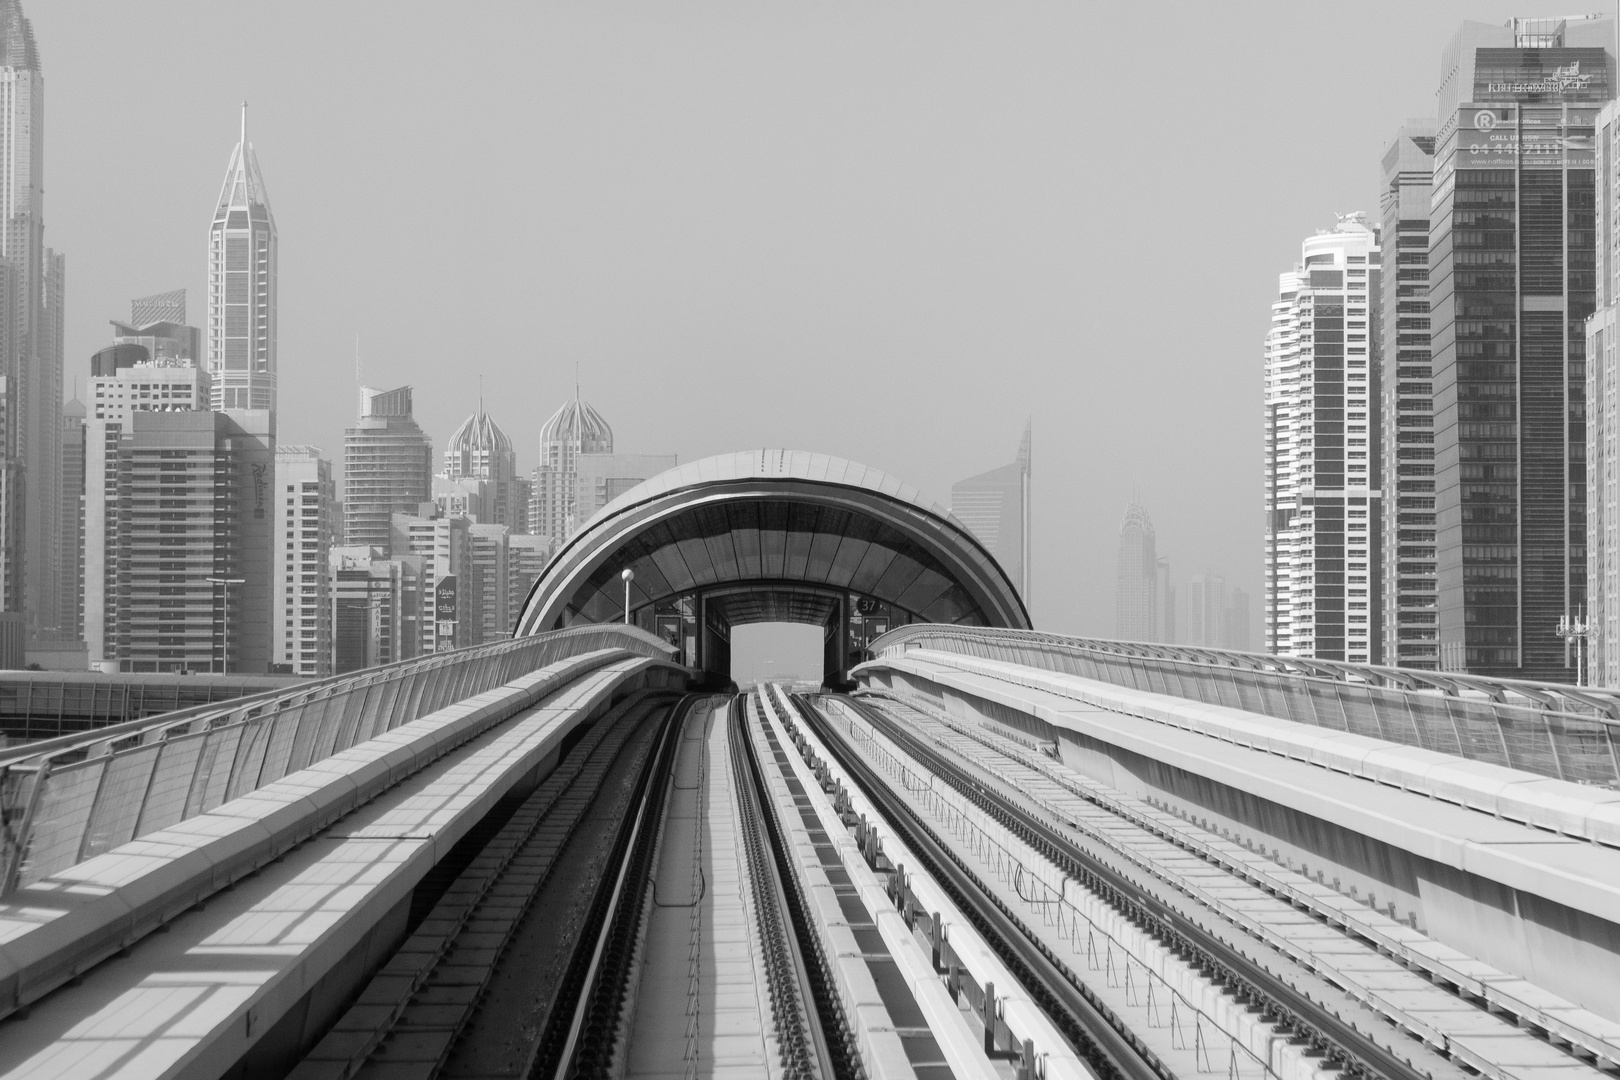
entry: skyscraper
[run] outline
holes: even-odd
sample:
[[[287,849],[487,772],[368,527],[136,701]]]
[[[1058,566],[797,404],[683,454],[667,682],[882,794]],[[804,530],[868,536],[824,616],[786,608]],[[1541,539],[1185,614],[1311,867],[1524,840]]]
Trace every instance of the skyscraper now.
[[[1615,22],[1608,16],[1513,20],[1503,27],[1464,22],[1443,56],[1429,243],[1436,484],[1436,572],[1440,667],[1496,676],[1572,681],[1575,667],[1571,647],[1554,633],[1560,618],[1580,612],[1586,593],[1585,320],[1595,310],[1595,124],[1602,105],[1613,98]]]
[[[1163,640],[1160,633],[1159,562],[1151,519],[1144,508],[1133,502],[1127,509],[1120,531],[1116,579],[1116,617],[1115,636],[1120,640],[1150,642]]]
[[[276,381],[277,231],[259,166],[246,134],[246,109],[243,105],[241,137],[232,154],[210,228],[208,318],[206,329],[207,369],[213,377],[213,409],[276,409]]]
[[[1382,159],[1382,244],[1389,257],[1381,275],[1382,375],[1380,409],[1383,447],[1381,489],[1386,501],[1383,518],[1383,655],[1387,664],[1433,670],[1438,664],[1435,540],[1436,517],[1433,372],[1431,364],[1431,322],[1428,267],[1431,190],[1436,127],[1434,120],[1414,119],[1402,126]]]
[[[612,453],[613,433],[606,421],[596,410],[576,397],[553,414],[542,428],[539,443],[539,464],[533,473],[528,532],[548,538],[559,544],[565,541],[579,523],[576,503],[578,457],[584,453]]]
[[[1381,661],[1381,566],[1380,433],[1376,417],[1379,375],[1379,236],[1360,213],[1352,213],[1303,242],[1301,263],[1279,277],[1279,298],[1272,306],[1272,327],[1265,340],[1265,651],[1303,657],[1377,663]],[[1188,593],[1188,628],[1208,622],[1207,613],[1195,617],[1193,593]],[[1205,640],[1188,643],[1214,644],[1215,631],[1202,630]]]
[[[12,535],[0,557],[12,565],[5,574],[16,581],[7,601],[10,611],[26,611],[30,636],[58,632],[58,570],[61,486],[59,429],[62,404],[62,361],[61,346],[62,258],[43,246],[43,77],[32,29],[17,0],[0,0],[0,163],[0,259],[6,264],[0,275],[0,355],[11,396],[8,496],[12,504],[5,512]]]
[[[968,528],[995,557],[1018,591],[1026,606],[1030,605],[1030,544],[1032,425],[1027,423],[1014,463],[961,481],[952,486],[951,513]]]
[[[412,418],[412,387],[406,386],[387,391],[361,387],[359,421],[345,432],[344,499],[344,545],[389,549],[391,516],[396,513],[416,514],[432,497],[432,444]]]
[[[68,641],[82,641],[83,631],[84,511],[87,417],[86,406],[75,398],[65,406],[61,430],[63,491],[61,500],[60,557],[58,580],[59,634]]]

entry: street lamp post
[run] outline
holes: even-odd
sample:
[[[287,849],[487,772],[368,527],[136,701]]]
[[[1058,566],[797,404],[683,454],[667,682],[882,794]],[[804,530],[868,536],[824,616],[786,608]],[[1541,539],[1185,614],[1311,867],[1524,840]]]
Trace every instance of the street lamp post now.
[[[231,586],[245,583],[245,578],[207,577],[205,581],[222,586],[223,590],[223,621],[222,644],[222,673],[229,673],[229,636],[230,632],[229,611],[229,595]]]
[[[633,569],[626,567],[621,573],[621,578],[624,584],[624,622],[627,626],[631,622],[630,607],[630,586],[635,577]]]
[[[1584,609],[1572,619],[1568,614],[1561,616],[1554,633],[1562,639],[1573,643],[1576,651],[1577,669],[1576,686],[1584,685],[1584,646],[1592,628],[1590,620],[1584,616]]]

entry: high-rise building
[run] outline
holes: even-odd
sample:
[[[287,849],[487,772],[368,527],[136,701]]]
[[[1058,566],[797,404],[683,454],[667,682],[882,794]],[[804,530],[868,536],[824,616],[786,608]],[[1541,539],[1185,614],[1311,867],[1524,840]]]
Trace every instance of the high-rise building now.
[[[505,525],[472,523],[468,527],[469,558],[468,577],[465,587],[468,593],[468,608],[472,624],[468,637],[468,644],[484,644],[510,637],[515,614],[510,611],[510,584],[509,533]]]
[[[133,300],[131,304],[131,318],[128,322],[111,320],[114,331],[114,344],[136,344],[144,346],[153,360],[184,362],[197,367],[202,367],[201,328],[186,324],[186,291],[181,289]]]
[[[1224,576],[1207,573],[1192,575],[1187,587],[1185,611],[1186,621],[1184,643],[1193,646],[1212,648],[1224,648],[1226,643],[1225,630],[1227,599]]]
[[[506,526],[510,532],[521,533],[528,528],[529,483],[518,476],[515,451],[509,438],[484,410],[481,401],[478,410],[458,428],[449,441],[444,457],[444,470],[433,482],[435,502],[445,500],[446,511],[471,517],[480,523]]]
[[[345,431],[344,486],[343,506],[345,546],[377,547],[389,551],[391,519],[395,513],[416,514],[423,503],[432,501],[432,448],[430,438],[418,427],[412,416],[412,390],[406,385],[386,392],[363,386],[360,390],[360,409],[357,424]]]
[[[271,601],[274,453],[272,416],[265,409],[221,412],[134,408],[121,421],[91,420],[87,442],[86,549],[86,637],[92,662],[112,663],[125,672],[266,672],[271,659]]]
[[[613,433],[606,421],[594,408],[576,397],[551,416],[541,430],[539,444],[539,464],[534,471],[530,499],[529,532],[562,544],[580,524],[577,508],[577,466],[580,455],[588,453],[612,453]]]
[[[331,583],[333,643],[332,674],[341,674],[413,658],[419,643],[421,557],[388,559],[383,549],[367,547],[333,547],[329,554]]]
[[[1165,643],[1174,643],[1177,639],[1177,593],[1171,577],[1171,570],[1168,556],[1161,555],[1156,558],[1155,571],[1155,586],[1160,608],[1159,634],[1158,641]]]
[[[419,638],[415,651],[420,655],[469,646],[482,627],[481,616],[474,620],[473,551],[469,530],[471,523],[465,518],[422,514],[392,514],[389,550],[392,558],[418,557],[421,561]],[[431,504],[422,509],[432,512]]]
[[[507,612],[513,624],[522,609],[534,582],[538,579],[551,555],[554,546],[549,538],[525,534],[508,536],[508,591]],[[513,626],[508,624],[506,631],[509,635],[512,631]]]
[[[1429,285],[1429,227],[1436,127],[1434,120],[1414,119],[1401,126],[1382,160],[1382,246],[1386,257],[1380,282],[1382,376],[1380,402],[1383,474],[1379,484],[1385,500],[1383,517],[1382,630],[1384,663],[1431,670],[1438,666],[1438,628],[1435,543],[1436,515],[1434,406]]]
[[[22,509],[19,488],[22,471],[15,452],[15,394],[11,391],[16,379],[0,374],[0,670],[22,668],[25,661],[26,625],[21,601],[22,583],[22,562],[16,555],[21,552],[20,522]]]
[[[82,641],[83,629],[84,511],[87,421],[87,408],[76,397],[65,406],[61,430],[61,452],[63,491],[61,500],[60,561],[58,608],[60,615],[59,636],[69,641]]]
[[[1272,327],[1265,340],[1265,651],[1302,657],[1381,663],[1381,566],[1380,431],[1377,419],[1380,348],[1379,236],[1360,213],[1341,215],[1336,226],[1305,239],[1297,268],[1279,275],[1279,298],[1272,306]],[[1192,594],[1188,594],[1188,626],[1195,626]],[[1213,630],[1191,644],[1212,644]]]
[[[246,108],[244,104],[240,139],[231,156],[210,228],[208,318],[206,329],[207,369],[213,377],[213,409],[275,409],[277,369],[276,311],[277,305],[277,231],[253,146],[246,139]]]
[[[0,115],[6,119],[0,145],[0,253],[0,358],[11,396],[8,508],[4,511],[11,533],[2,557],[15,584],[7,600],[8,610],[25,612],[29,635],[58,633],[58,568],[61,488],[59,427],[63,402],[61,338],[63,258],[44,247],[42,209],[44,124],[43,85],[39,55],[30,24],[17,0],[0,0]]]
[[[1133,502],[1127,509],[1120,531],[1116,578],[1116,615],[1115,636],[1120,640],[1150,642],[1163,640],[1159,623],[1161,612],[1158,589],[1160,568],[1152,522],[1145,508]]]
[[[1015,587],[1027,607],[1030,603],[1030,577],[1032,424],[1026,423],[1018,453],[1013,463],[961,481],[952,486],[951,512],[994,556]]]
[[[675,467],[678,463],[677,455],[618,452],[586,452],[579,455],[576,463],[575,528],[583,527],[592,517],[614,499],[649,479]]]
[[[272,663],[288,673],[306,677],[323,677],[332,673],[332,641],[329,555],[334,527],[335,493],[331,462],[322,458],[319,448],[308,446],[278,446],[275,464],[275,567],[271,584],[273,601]]]
[[[1586,439],[1587,559],[1587,620],[1591,628],[1587,652],[1587,674],[1590,684],[1612,687],[1620,686],[1620,102],[1611,102],[1601,111],[1597,131],[1598,160],[1596,229],[1597,309],[1587,322]]]
[[[1440,668],[1481,674],[1569,682],[1576,672],[1571,646],[1555,633],[1560,619],[1580,613],[1586,593],[1585,322],[1596,303],[1595,245],[1596,157],[1593,134],[1602,105],[1614,97],[1614,20],[1605,16],[1513,20],[1503,27],[1464,22],[1442,57],[1429,245],[1436,482],[1436,574]]]

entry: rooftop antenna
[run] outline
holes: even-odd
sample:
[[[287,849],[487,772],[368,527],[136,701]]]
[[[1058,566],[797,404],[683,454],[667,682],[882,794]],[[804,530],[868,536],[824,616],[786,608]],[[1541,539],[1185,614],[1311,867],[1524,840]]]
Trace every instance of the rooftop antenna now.
[[[358,384],[363,385],[360,343],[360,335],[357,331],[356,337],[355,348],[356,380]]]
[[[240,143],[244,152],[246,151],[246,124],[247,102],[244,100],[241,107]]]
[[[579,361],[576,360],[576,404],[580,401],[580,366]]]

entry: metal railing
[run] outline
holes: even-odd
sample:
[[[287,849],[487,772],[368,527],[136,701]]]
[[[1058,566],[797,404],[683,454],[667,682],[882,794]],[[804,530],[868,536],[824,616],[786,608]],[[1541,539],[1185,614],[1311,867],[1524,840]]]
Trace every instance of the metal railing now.
[[[1347,732],[1585,784],[1620,788],[1620,692],[1613,690],[1179,646],[1079,638],[1028,631],[918,624],[897,628],[870,643],[872,657],[899,656],[909,649],[929,649],[1067,674],[1129,689],[1161,694]]]
[[[671,660],[675,650],[646,631],[619,625],[588,625],[437,654],[226,703],[194,708],[4,751],[0,761],[0,895],[133,840],[199,814],[399,726],[570,657],[606,650]]]

